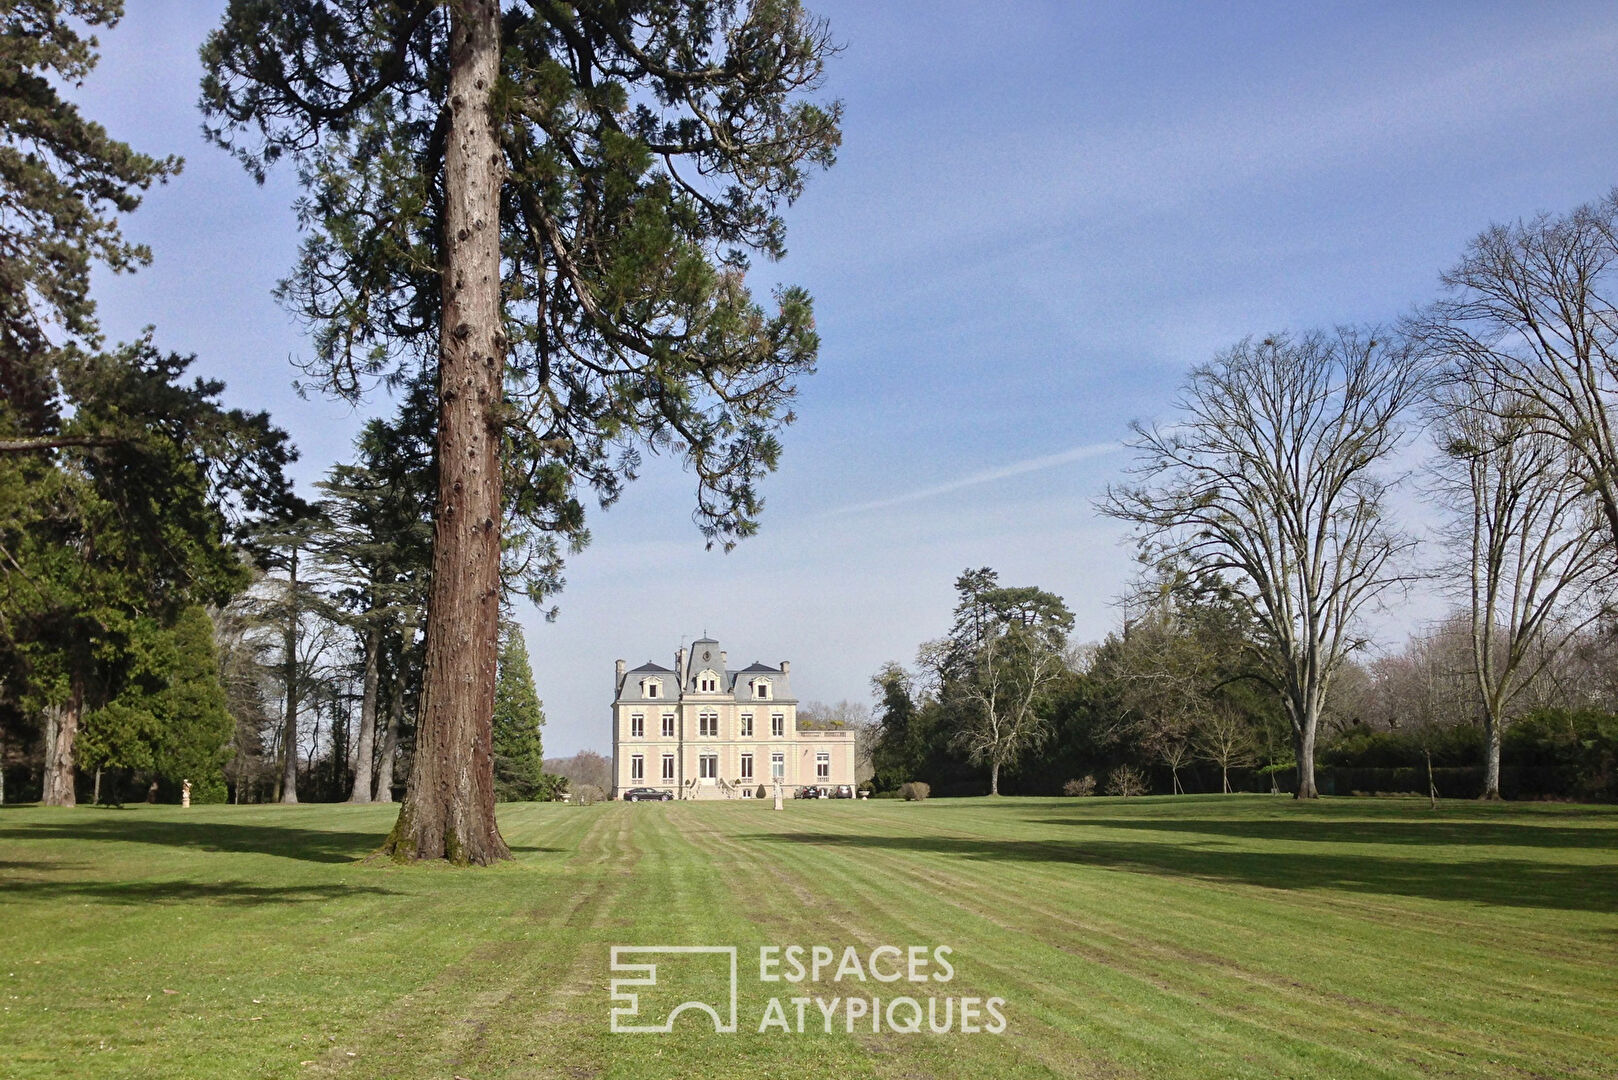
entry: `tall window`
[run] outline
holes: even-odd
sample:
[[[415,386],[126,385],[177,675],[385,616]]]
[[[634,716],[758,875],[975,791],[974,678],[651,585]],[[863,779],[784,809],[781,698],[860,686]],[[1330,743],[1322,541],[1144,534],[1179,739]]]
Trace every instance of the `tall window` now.
[[[829,779],[830,771],[830,756],[829,752],[817,752],[816,757],[816,774],[818,779],[823,780]]]
[[[633,714],[631,718],[631,738],[640,738],[644,737],[644,716],[641,714]]]
[[[740,779],[749,780],[753,779],[753,754],[742,754],[740,758]]]
[[[643,755],[636,754],[631,757],[631,779],[638,781],[644,779],[644,759]]]
[[[784,755],[780,753],[773,753],[771,756],[771,774],[773,779],[781,779],[784,775]]]
[[[771,721],[771,726],[772,736],[776,737],[780,737],[784,736],[784,718],[783,714],[772,714]]]
[[[716,754],[704,754],[699,757],[699,774],[701,778],[708,779],[718,778],[718,758]]]
[[[673,714],[664,714],[662,717],[662,735],[665,737],[673,737],[675,734],[675,718]]]
[[[675,778],[675,757],[671,754],[664,754],[662,757],[662,779],[665,781],[673,781]]]
[[[702,713],[699,717],[699,737],[718,737],[718,713]]]
[[[740,718],[740,737],[749,738],[753,736],[753,718],[751,714],[742,714]]]

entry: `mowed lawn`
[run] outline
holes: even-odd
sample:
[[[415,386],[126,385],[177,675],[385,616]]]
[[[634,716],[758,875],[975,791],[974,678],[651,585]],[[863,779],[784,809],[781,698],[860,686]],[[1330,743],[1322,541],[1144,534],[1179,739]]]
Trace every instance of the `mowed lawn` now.
[[[1618,1077],[1618,812],[1613,808],[1340,800],[1301,805],[1281,796],[1166,799],[1022,799],[790,803],[778,814],[766,802],[502,806],[500,822],[517,860],[487,871],[360,863],[389,827],[396,808],[331,806],[0,810],[0,1073],[3,1077],[906,1077]],[[611,945],[734,945],[740,949],[739,1032],[717,1035],[707,1017],[686,1012],[667,1036],[610,1033]],[[831,1034],[811,1004],[804,1034],[756,1031],[768,997],[1003,997],[1006,1033],[904,1034],[835,1016]],[[953,980],[922,986],[823,980],[812,986],[757,981],[758,945],[950,946]],[[688,974],[695,993],[713,995],[716,980]]]

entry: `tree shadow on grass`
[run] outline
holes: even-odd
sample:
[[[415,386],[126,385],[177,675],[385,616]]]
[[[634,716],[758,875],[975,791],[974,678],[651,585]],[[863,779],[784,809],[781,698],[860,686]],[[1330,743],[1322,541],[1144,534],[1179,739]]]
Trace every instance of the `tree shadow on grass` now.
[[[798,832],[782,834],[756,834],[750,838],[764,843],[785,842],[837,848],[885,850],[980,860],[1067,864],[1297,891],[1329,890],[1530,908],[1618,912],[1618,865],[1566,865],[1523,860],[1485,859],[1451,862],[1340,853],[1245,851],[1168,842],[1002,840],[935,836],[880,836]]]
[[[44,880],[38,881],[7,882],[0,892],[0,903],[15,900],[65,900],[94,901],[107,904],[140,905],[202,902],[235,906],[255,906],[323,901],[363,895],[396,895],[395,890],[374,886],[336,883],[276,886],[259,885],[241,881],[206,883],[188,881],[140,882]]]
[[[358,860],[376,849],[384,839],[386,831],[364,832],[309,829],[277,825],[254,825],[205,821],[189,822],[118,816],[69,821],[49,821],[0,827],[0,839],[23,840],[78,840],[149,844],[217,852],[266,854],[319,863],[340,863]]]
[[[1032,819],[1032,823],[1065,827],[1073,826],[1194,834],[1269,841],[1414,845],[1505,846],[1618,850],[1618,822],[1609,816],[1597,819],[1602,827],[1584,828],[1522,822],[1429,819],[1425,820],[1325,820],[1315,817],[1293,819],[1146,817],[1084,817]]]

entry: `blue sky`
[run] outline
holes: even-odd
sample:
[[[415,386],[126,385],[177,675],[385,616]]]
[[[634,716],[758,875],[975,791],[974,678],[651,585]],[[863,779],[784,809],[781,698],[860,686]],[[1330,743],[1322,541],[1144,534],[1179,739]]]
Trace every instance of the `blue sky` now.
[[[690,518],[692,482],[675,463],[655,461],[618,506],[593,518],[594,545],[572,561],[557,623],[525,617],[547,724],[548,753],[607,747],[613,659],[670,661],[677,644],[708,631],[737,663],[790,658],[801,697],[867,701],[869,675],[948,626],[954,576],[968,566],[993,565],[1009,584],[1037,584],[1067,597],[1083,639],[1104,636],[1132,564],[1119,527],[1096,516],[1092,500],[1129,462],[1119,445],[1131,419],[1161,417],[1185,370],[1251,332],[1392,319],[1435,294],[1438,274],[1488,222],[1575,206],[1618,184],[1618,8],[1603,3],[1107,4],[818,2],[846,49],[831,66],[827,92],[848,106],[843,153],[789,213],[789,258],[754,270],[756,289],[793,281],[812,291],[823,341],[819,374],[805,382],[781,470],[768,483],[763,532],[729,555],[705,551]],[[97,283],[105,325],[122,338],[153,322],[161,346],[199,354],[199,370],[227,379],[233,403],[269,408],[301,446],[304,487],[347,453],[362,415],[290,389],[305,338],[269,295],[294,258],[293,177],[282,169],[262,188],[198,133],[196,48],[223,5],[192,0],[135,0],[80,96],[88,113],[144,151],[185,155],[186,171],[127,221],[128,233],[154,246],[154,267]],[[1420,598],[1377,621],[1390,642],[1437,606]]]

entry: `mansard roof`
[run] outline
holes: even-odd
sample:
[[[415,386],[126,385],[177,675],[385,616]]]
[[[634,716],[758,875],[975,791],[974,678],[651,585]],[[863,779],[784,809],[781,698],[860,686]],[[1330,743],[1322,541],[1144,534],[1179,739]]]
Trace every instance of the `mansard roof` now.
[[[632,673],[653,673],[673,675],[673,670],[661,666],[653,662],[649,661],[647,663],[634,669]]]
[[[779,674],[781,670],[777,667],[773,667],[765,665],[760,662],[756,662],[750,666],[741,670],[738,674],[765,673],[770,673]]]

